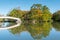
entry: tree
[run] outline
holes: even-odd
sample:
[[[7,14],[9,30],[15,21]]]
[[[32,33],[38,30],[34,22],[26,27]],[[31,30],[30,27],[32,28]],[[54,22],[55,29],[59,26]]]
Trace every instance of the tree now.
[[[54,16],[51,18],[55,21],[60,21],[60,10],[56,12],[52,15]]]
[[[30,13],[31,15],[31,19],[36,20],[41,20],[42,12],[41,8],[42,10],[42,5],[40,4],[33,4],[31,7]]]
[[[21,9],[14,9],[7,15],[10,16],[20,18],[22,19],[23,15],[25,14],[24,11],[19,10]]]
[[[52,16],[52,15],[47,6],[43,6],[43,10],[41,11],[43,11],[42,20],[45,21],[50,21]]]
[[[35,20],[36,19],[37,20],[41,17],[42,13],[41,8],[41,4],[34,4],[31,6],[31,10],[26,13],[24,17],[24,19],[31,20]]]

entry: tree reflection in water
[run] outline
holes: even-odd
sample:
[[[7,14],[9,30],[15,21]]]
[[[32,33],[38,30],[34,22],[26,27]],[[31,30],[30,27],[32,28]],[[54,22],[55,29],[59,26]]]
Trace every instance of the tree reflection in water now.
[[[53,27],[57,30],[55,31],[60,31],[60,22],[53,22]]]
[[[28,31],[31,35],[33,38],[38,40],[38,39],[41,39],[41,38],[46,37],[48,36],[52,26],[51,26],[51,22],[37,23],[36,24],[29,23],[29,24],[28,23],[26,24],[26,23],[25,23],[18,27],[16,27],[16,28],[10,29],[10,32],[14,34],[20,34],[21,32],[23,32],[23,31]],[[28,24],[28,25],[27,24]]]

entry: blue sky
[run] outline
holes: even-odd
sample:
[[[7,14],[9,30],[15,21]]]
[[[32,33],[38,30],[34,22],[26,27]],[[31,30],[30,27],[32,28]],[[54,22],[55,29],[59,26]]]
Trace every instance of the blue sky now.
[[[21,10],[29,10],[32,5],[35,4],[40,4],[45,5],[49,8],[52,13],[54,13],[56,11],[60,10],[60,0],[0,0],[0,14],[5,15],[7,14],[14,8],[20,7]]]

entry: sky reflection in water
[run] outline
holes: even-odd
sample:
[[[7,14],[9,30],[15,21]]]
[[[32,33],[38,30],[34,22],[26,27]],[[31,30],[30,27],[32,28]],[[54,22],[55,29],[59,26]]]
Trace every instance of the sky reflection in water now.
[[[30,24],[23,24],[18,27],[12,29],[6,30],[0,30],[0,40],[60,40],[60,27],[59,29],[60,24],[59,26],[60,23],[57,22],[53,23],[47,22],[45,22],[43,23]],[[9,25],[10,27],[10,24]]]

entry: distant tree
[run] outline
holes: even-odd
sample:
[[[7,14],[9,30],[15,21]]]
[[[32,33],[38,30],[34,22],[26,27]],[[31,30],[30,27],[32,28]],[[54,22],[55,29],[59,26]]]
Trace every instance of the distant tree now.
[[[56,12],[52,15],[54,16],[51,18],[55,21],[60,21],[60,10]]]

